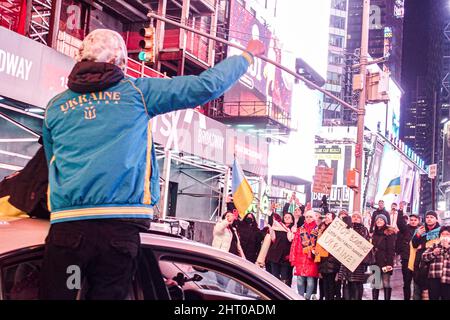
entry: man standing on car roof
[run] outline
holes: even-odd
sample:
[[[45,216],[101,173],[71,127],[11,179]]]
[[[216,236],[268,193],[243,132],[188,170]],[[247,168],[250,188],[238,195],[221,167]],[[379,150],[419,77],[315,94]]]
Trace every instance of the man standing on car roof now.
[[[90,33],[84,40],[79,51],[78,60],[69,77],[68,89],[51,100],[47,107],[43,128],[44,145],[49,168],[48,204],[51,215],[51,227],[47,238],[43,264],[40,299],[75,299],[78,292],[67,287],[69,267],[77,266],[87,284],[86,299],[125,299],[134,275],[140,240],[138,231],[148,229],[153,207],[160,199],[159,176],[149,119],[158,115],[177,110],[196,107],[220,96],[245,74],[255,55],[264,54],[264,45],[258,41],[250,41],[245,52],[239,56],[232,56],[198,76],[183,76],[170,79],[150,78],[132,79],[124,76],[127,63],[127,50],[123,38],[116,32],[105,29],[97,29]]]

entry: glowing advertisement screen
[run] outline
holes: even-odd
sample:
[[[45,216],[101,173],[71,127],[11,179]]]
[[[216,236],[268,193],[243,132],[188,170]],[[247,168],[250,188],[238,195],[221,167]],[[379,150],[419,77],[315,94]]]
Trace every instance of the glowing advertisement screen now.
[[[225,104],[229,103],[261,101],[270,105],[272,103],[285,112],[290,114],[290,109],[293,83],[292,78],[275,66],[257,58],[246,74],[240,78],[239,84],[230,89],[225,95]],[[257,39],[261,41],[265,44],[266,54],[268,58],[281,63],[282,57],[279,40],[274,37],[269,29],[257,19],[238,2],[233,0],[230,4],[230,8],[229,41],[245,47],[249,40],[253,39]],[[228,52],[228,56],[242,53],[239,49],[229,47]],[[260,110],[252,110],[248,113],[268,113],[265,107]],[[233,109],[227,112],[233,114]]]

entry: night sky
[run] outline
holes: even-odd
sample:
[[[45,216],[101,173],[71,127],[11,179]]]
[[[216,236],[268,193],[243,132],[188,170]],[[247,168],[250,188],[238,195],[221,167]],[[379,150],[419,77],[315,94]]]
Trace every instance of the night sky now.
[[[402,76],[402,85],[406,92],[411,85],[414,89],[416,78],[418,76],[425,76],[427,69],[427,62],[429,35],[429,29],[430,1],[439,1],[441,0],[405,0],[405,7],[403,49]]]
[[[418,76],[426,76],[429,45],[430,41],[430,27],[431,1],[442,1],[440,0],[405,0],[405,10],[403,36],[403,47],[402,74],[401,85],[405,92],[401,101],[401,111],[400,138],[404,140],[405,132],[404,127],[407,122],[411,120],[406,108],[411,104],[416,86],[416,80]]]

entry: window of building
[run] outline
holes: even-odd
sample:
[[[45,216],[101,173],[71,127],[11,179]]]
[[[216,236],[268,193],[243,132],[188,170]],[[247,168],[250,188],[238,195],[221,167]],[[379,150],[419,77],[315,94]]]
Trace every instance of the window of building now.
[[[331,8],[344,11],[346,10],[346,0],[332,0],[331,7]]]
[[[343,57],[341,55],[329,52],[328,60],[329,64],[336,65],[342,65],[343,63]]]
[[[327,72],[327,83],[334,85],[341,85],[342,75],[338,73],[332,72]]]
[[[344,17],[340,17],[333,15],[331,15],[330,18],[330,27],[341,29],[345,29],[345,19]]]
[[[337,47],[341,47],[342,49],[344,42],[344,37],[332,34],[330,34],[329,40],[329,44]]]

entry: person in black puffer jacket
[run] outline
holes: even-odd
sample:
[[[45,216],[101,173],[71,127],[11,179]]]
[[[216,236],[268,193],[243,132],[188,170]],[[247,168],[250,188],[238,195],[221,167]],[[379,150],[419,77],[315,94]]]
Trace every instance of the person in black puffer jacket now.
[[[254,263],[256,262],[257,256],[261,248],[261,244],[263,239],[265,235],[258,227],[255,217],[253,213],[249,213],[244,216],[244,219],[237,224],[237,229],[239,236],[242,248],[244,252],[246,259]]]
[[[346,300],[362,300],[363,292],[363,285],[366,279],[365,271],[369,263],[366,259],[352,272],[342,264],[341,264],[339,272],[338,279],[343,282],[343,298]],[[344,221],[355,231],[361,236],[367,240],[369,240],[369,232],[366,227],[362,223],[362,215],[358,212],[354,212],[351,217],[351,221],[349,221],[349,217],[345,217]]]
[[[420,218],[416,215],[410,214],[409,224],[398,224],[399,232],[397,235],[397,252],[401,258],[402,271],[403,279],[403,286],[404,300],[411,300],[411,285],[413,278],[413,271],[408,268],[408,263],[410,258],[411,248],[411,240],[416,231],[418,227],[420,222]],[[415,299],[420,300],[420,290],[416,283],[414,283],[414,293]],[[403,211],[400,207],[399,211],[398,221],[405,217]]]
[[[327,300],[334,300],[336,288],[336,276],[340,268],[340,264],[338,260],[318,244],[316,244],[315,257],[315,262],[319,263],[319,273],[321,278],[323,282],[323,294],[321,291],[321,295]],[[325,216],[324,222],[319,225],[318,240],[333,221],[336,216],[335,213],[328,212]]]
[[[390,278],[393,272],[394,260],[395,254],[396,232],[394,228],[388,226],[387,219],[384,215],[380,214],[375,219],[375,227],[372,242],[374,247],[375,259],[375,263],[381,270],[382,282],[384,290],[384,300],[390,300],[391,296],[392,288],[390,284]],[[372,289],[373,300],[378,300],[379,293],[379,289]]]

